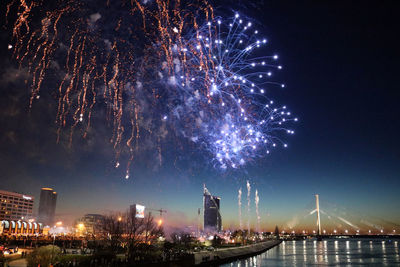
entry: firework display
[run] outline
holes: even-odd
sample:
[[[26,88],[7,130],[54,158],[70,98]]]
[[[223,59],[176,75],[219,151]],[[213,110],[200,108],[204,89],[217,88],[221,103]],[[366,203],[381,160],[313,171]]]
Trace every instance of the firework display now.
[[[267,43],[249,19],[245,19],[238,13],[227,19],[216,16],[213,7],[206,1],[193,1],[184,5],[177,1],[57,1],[45,4],[40,1],[14,0],[7,5],[7,14],[18,14],[15,18],[7,17],[13,28],[14,43],[8,47],[22,67],[27,67],[30,74],[29,83],[31,87],[31,107],[40,102],[40,95],[46,93],[58,96],[58,107],[56,117],[59,140],[64,129],[69,129],[68,139],[70,143],[76,131],[86,139],[92,126],[92,115],[100,110],[111,127],[110,140],[116,152],[115,167],[119,168],[121,155],[128,154],[126,178],[129,178],[130,164],[142,149],[154,149],[162,160],[162,144],[172,136],[174,141],[184,140],[191,143],[211,159],[212,165],[222,169],[239,168],[259,157],[265,156],[276,146],[288,146],[281,139],[281,133],[293,135],[294,130],[286,128],[288,122],[295,120],[285,106],[278,106],[267,96],[271,88],[285,85],[274,80],[274,74],[282,68],[277,62],[278,55],[265,55]],[[18,12],[9,12],[15,8]]]
[[[190,137],[193,142],[198,142],[207,148],[213,155],[213,159],[223,168],[236,168],[260,155],[268,154],[272,148],[278,145],[288,146],[281,141],[275,133],[280,130],[284,130],[287,134],[294,134],[293,130],[284,128],[284,124],[291,120],[295,120],[285,106],[277,108],[272,100],[268,100],[265,95],[271,85],[285,86],[273,81],[271,76],[282,67],[276,64],[277,55],[263,56],[252,56],[254,50],[262,50],[268,41],[260,37],[257,30],[252,28],[252,22],[245,23],[237,13],[233,18],[225,21],[220,18],[215,18],[206,22],[203,26],[194,31],[184,40],[180,39],[180,46],[175,45],[173,49],[176,55],[174,60],[175,68],[175,76],[169,77],[169,81],[184,94],[184,108],[180,106],[170,114],[176,119],[182,117],[189,119],[191,127],[185,135]]]

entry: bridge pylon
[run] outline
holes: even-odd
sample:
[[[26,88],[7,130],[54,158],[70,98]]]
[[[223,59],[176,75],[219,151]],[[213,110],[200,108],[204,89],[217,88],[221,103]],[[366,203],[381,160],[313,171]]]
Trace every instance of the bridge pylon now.
[[[317,221],[317,237],[319,241],[321,238],[321,224],[320,217],[319,200],[319,195],[317,194],[315,195],[316,201],[316,205]]]

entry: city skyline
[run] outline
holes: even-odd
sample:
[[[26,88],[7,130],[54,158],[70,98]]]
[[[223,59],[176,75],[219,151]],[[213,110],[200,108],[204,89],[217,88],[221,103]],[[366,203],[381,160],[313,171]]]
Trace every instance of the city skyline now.
[[[395,221],[383,220],[372,214],[362,214],[358,212],[336,204],[323,201],[322,214],[321,222],[324,233],[368,233],[378,234],[385,233],[396,233],[398,230],[398,226]],[[299,205],[300,210],[294,210],[295,214],[287,217],[287,210],[280,210],[279,217],[285,221],[277,220],[269,214],[263,214],[261,207],[261,219],[260,230],[273,232],[277,225],[281,230],[289,233],[293,231],[299,233],[303,232],[310,233],[317,231],[315,207],[315,200],[313,195],[308,205]],[[149,215],[156,208],[161,208],[168,212],[159,216],[158,211],[154,212],[155,218],[162,219],[168,229],[196,229],[198,224],[197,210],[195,215],[191,217],[186,215],[195,212],[192,210],[178,212],[173,209],[169,209],[169,204],[162,207],[152,206],[146,201],[141,201],[145,206],[145,216]],[[93,209],[86,208],[83,213],[64,214],[62,213],[55,214],[55,221],[62,221],[64,225],[74,227],[76,222],[84,215],[96,213],[105,214],[112,212],[117,212],[123,214],[132,209],[132,203],[108,203],[108,209],[101,208],[100,203],[92,203]],[[230,230],[239,229],[239,221],[237,216],[238,210],[237,205],[233,211],[228,208],[220,210],[223,221],[222,225],[224,230]],[[255,209],[254,192],[250,196],[251,209],[250,218],[250,228],[255,231],[257,221]],[[246,188],[242,191],[245,197],[242,200],[242,212],[243,228],[247,228],[246,223],[248,219],[247,211]],[[37,212],[38,208],[36,203],[34,208],[33,217],[38,218]],[[361,222],[365,224],[361,228],[358,224]],[[204,214],[204,210],[202,206],[200,214]],[[204,202],[203,197],[201,197],[201,206]],[[39,219],[38,222],[44,223]]]
[[[275,2],[261,3],[247,9],[239,3],[237,7],[241,13],[251,16],[265,26],[260,27],[268,38],[271,51],[278,54],[284,69],[278,75],[287,87],[270,89],[273,98],[288,105],[299,118],[294,135],[288,141],[288,148],[280,149],[260,159],[256,159],[241,170],[220,170],[207,162],[208,154],[200,155],[189,146],[186,157],[173,155],[175,143],[167,143],[161,165],[157,154],[147,152],[133,164],[129,180],[125,180],[125,168],[114,169],[114,149],[108,141],[110,128],[106,125],[96,128],[97,135],[89,140],[76,138],[71,145],[64,141],[57,144],[57,127],[54,123],[57,100],[50,95],[40,96],[47,104],[40,103],[29,109],[30,87],[23,82],[27,75],[25,68],[18,69],[8,48],[12,38],[9,33],[1,32],[0,55],[5,59],[0,66],[1,82],[0,122],[4,130],[0,135],[1,190],[21,192],[35,197],[34,214],[38,209],[40,187],[52,187],[58,194],[56,217],[71,222],[85,214],[127,210],[134,202],[156,209],[167,209],[166,223],[180,227],[197,225],[197,210],[202,206],[203,184],[222,199],[221,212],[224,229],[238,226],[238,189],[242,189],[242,217],[245,226],[247,217],[246,180],[252,185],[251,202],[251,226],[255,229],[256,221],[254,193],[257,188],[260,199],[259,205],[262,229],[273,231],[276,225],[283,229],[304,212],[312,210],[315,194],[320,194],[321,210],[336,206],[343,210],[364,215],[368,218],[376,217],[400,225],[399,204],[400,142],[397,136],[399,128],[397,104],[399,93],[396,88],[397,50],[395,14],[382,4],[375,3],[373,7],[350,3],[344,10],[340,4],[306,3],[279,4]],[[315,217],[307,217],[296,229],[314,229]],[[322,214],[322,226],[330,224]],[[330,229],[336,228],[332,221]]]

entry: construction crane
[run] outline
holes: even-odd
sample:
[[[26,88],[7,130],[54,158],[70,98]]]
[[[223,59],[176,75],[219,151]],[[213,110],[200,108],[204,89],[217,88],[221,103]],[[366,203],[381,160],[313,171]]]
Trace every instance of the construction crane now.
[[[160,216],[161,218],[163,213],[167,213],[167,211],[161,208],[162,209],[154,209],[148,208],[148,210],[156,211],[160,213]]]

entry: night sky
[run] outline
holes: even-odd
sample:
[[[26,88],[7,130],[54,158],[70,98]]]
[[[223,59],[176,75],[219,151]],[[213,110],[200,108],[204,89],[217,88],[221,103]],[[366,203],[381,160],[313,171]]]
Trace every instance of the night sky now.
[[[259,191],[262,226],[269,231],[277,224],[285,228],[295,215],[312,209],[314,194],[319,193],[322,207],[336,207],[347,212],[400,224],[400,180],[399,100],[398,79],[400,57],[398,35],[398,9],[394,1],[292,1],[252,1],[236,3],[231,8],[258,21],[260,30],[268,37],[270,52],[279,54],[280,62],[284,67],[279,77],[288,86],[271,90],[270,94],[279,102],[287,105],[300,119],[295,128],[296,134],[288,139],[288,149],[278,149],[269,155],[248,165],[242,170],[225,172],[202,163],[203,158],[193,152],[176,164],[177,157],[166,157],[161,167],[150,153],[135,162],[130,180],[124,180],[124,172],[113,168],[114,151],[107,140],[110,129],[106,126],[96,128],[95,137],[89,140],[75,139],[71,148],[67,142],[56,143],[56,127],[54,123],[57,101],[50,95],[43,94],[33,108],[29,109],[30,87],[23,82],[28,75],[26,69],[18,69],[7,47],[11,41],[9,28],[3,27],[0,43],[0,169],[1,189],[35,195],[37,208],[41,186],[52,187],[58,192],[57,217],[70,222],[86,213],[100,213],[124,209],[136,202],[157,209],[167,209],[167,220],[170,225],[183,226],[196,224],[197,210],[202,204],[203,182],[212,193],[221,197],[221,212],[225,228],[238,224],[237,191],[242,188],[242,218],[246,222],[246,180],[250,180],[252,188],[251,205],[253,226],[255,222],[254,203],[254,190]],[[225,3],[215,5],[223,13],[229,13]],[[311,227],[306,219],[297,227]],[[171,143],[166,149],[172,148],[175,144]]]

